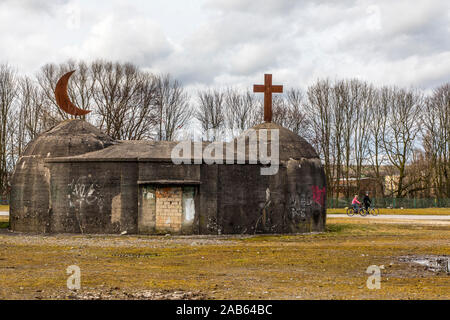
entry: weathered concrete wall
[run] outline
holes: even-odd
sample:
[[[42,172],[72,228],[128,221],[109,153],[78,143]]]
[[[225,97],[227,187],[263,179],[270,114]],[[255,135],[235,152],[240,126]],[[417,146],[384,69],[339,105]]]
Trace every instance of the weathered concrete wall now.
[[[56,157],[73,156],[101,149],[111,145],[115,142],[109,137],[87,122],[80,120],[68,120],[62,122],[29,143],[22,157],[19,159],[12,177],[12,185],[10,215],[10,227],[13,231],[30,232],[49,232],[50,198],[50,172],[45,166],[44,162],[46,158]]]
[[[138,224],[138,184],[139,170],[138,163],[134,162],[124,162],[116,164],[120,167],[121,182],[120,186],[121,200],[121,220],[119,230],[122,231],[126,231],[129,233],[137,233],[138,229],[137,222]]]
[[[317,231],[323,231],[325,227],[326,207],[325,190],[325,177],[319,159],[303,159],[301,160],[289,160],[280,166],[278,174],[269,176],[260,175],[260,165],[243,165],[219,166],[218,187],[217,233],[299,233]]]
[[[85,157],[45,160],[49,157],[60,157],[76,155],[105,148],[114,143],[111,139],[80,119],[72,122],[65,122],[33,141],[17,165],[13,180],[11,199],[11,227],[13,231],[68,233],[119,233],[125,231],[129,233],[156,233],[167,232],[187,234],[278,233],[324,231],[326,218],[325,201],[326,188],[324,170],[312,147],[287,129],[280,129],[281,165],[277,175],[261,176],[261,165],[205,165],[176,165],[170,162],[157,162],[147,156],[152,153],[145,149],[146,161],[138,159],[139,152],[133,153],[134,148],[142,148],[141,144],[131,144],[127,147],[132,154],[125,156],[113,152],[113,147],[104,149],[101,153],[105,158],[96,158],[95,153]],[[174,197],[157,197],[158,191],[166,188],[176,190]],[[296,160],[288,157],[293,154]],[[167,155],[160,155],[163,160]]]
[[[37,156],[29,156],[27,157],[22,157],[18,163],[12,181],[12,188],[10,202],[10,226],[11,230],[22,232],[33,232],[44,233],[48,231],[49,199],[50,192],[49,187],[50,173],[48,169],[44,167],[44,163],[41,157]]]
[[[288,189],[286,195],[287,206],[286,219],[288,222],[285,232],[315,232],[324,231],[325,227],[326,213],[326,183],[324,171],[319,159],[304,159],[302,160],[290,160],[286,163],[287,169]]]
[[[220,196],[219,189],[220,182],[218,180],[219,165],[213,164],[215,165],[201,165],[201,184],[199,187],[199,193],[198,197],[199,207],[197,211],[198,220],[194,221],[194,229],[197,222],[198,228],[198,234],[219,234],[218,207],[218,200]]]
[[[118,233],[124,231],[131,233],[144,233],[225,234],[282,233],[323,231],[325,226],[325,179],[320,160],[312,159],[290,160],[280,166],[278,174],[271,176],[260,175],[260,165],[208,165],[196,166],[201,172],[200,176],[196,175],[198,169],[191,170],[183,166],[173,166],[172,170],[191,172],[190,179],[197,178],[202,181],[199,186],[174,185],[137,185],[138,172],[152,172],[157,164],[153,163],[114,162],[98,163],[51,163],[51,201],[53,205],[50,217],[50,232]],[[185,204],[187,187],[189,190],[189,199],[194,201],[194,216],[187,221]],[[171,176],[159,174],[157,178],[165,180]]]
[[[219,165],[218,189],[218,225],[219,223],[218,233],[226,234],[231,233],[254,233],[260,222],[260,218],[266,199],[265,191],[268,185],[268,176],[262,176],[260,173],[260,166],[256,165]]]
[[[51,171],[51,204],[50,227],[49,232],[62,233],[119,233],[125,231],[132,233],[137,233],[138,204],[137,183],[137,165],[132,163],[108,162],[91,162],[63,163],[47,163]]]
[[[139,181],[176,180],[181,181],[183,180],[200,181],[200,165],[176,165],[172,163],[164,162],[139,162]]]
[[[149,234],[156,232],[156,187],[152,185],[142,185],[139,187],[138,222],[138,233]]]
[[[258,226],[257,232],[268,233],[283,233],[287,232],[287,227],[291,221],[287,217],[286,211],[287,203],[286,196],[288,188],[287,179],[287,170],[284,165],[280,165],[278,174],[274,175],[268,176],[268,185],[265,191],[265,202],[266,208],[261,210],[262,212],[262,222],[267,221],[266,222]]]

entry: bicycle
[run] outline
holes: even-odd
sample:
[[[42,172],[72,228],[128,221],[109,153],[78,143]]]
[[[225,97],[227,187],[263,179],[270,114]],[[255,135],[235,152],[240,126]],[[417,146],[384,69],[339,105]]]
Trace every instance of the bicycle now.
[[[375,207],[369,207],[368,209],[368,213],[369,215],[378,216],[379,214],[379,209]]]
[[[355,208],[354,210],[353,206],[347,208],[346,213],[348,216],[352,216],[356,214],[360,214],[363,217],[367,215],[369,213],[367,212],[366,212],[365,208],[360,205],[355,213]]]

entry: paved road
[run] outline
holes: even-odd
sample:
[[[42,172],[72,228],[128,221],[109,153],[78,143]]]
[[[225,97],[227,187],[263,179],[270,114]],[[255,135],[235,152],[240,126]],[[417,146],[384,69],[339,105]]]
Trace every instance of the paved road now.
[[[351,218],[355,217],[356,218],[379,219],[387,219],[412,220],[450,220],[450,215],[385,215],[371,216],[361,217],[360,215],[356,215],[352,217],[350,217],[345,214],[328,214],[327,217],[336,218],[345,218],[343,217]]]

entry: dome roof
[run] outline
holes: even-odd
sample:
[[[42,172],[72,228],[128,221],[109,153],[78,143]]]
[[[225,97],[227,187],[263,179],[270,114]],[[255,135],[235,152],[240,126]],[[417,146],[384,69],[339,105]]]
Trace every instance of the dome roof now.
[[[46,158],[53,157],[61,157],[77,155],[102,149],[114,144],[114,140],[89,123],[78,118],[73,120],[67,120],[60,123],[51,129],[41,134],[37,138],[30,142],[22,156],[40,156]]]
[[[272,130],[276,129],[279,130],[279,155],[280,161],[287,161],[290,159],[298,159],[305,158],[309,159],[314,158],[319,158],[317,153],[313,147],[303,138],[299,136],[293,132],[277,124],[273,123],[266,122],[255,126],[247,130],[240,135],[240,137],[247,136],[250,134],[251,130],[255,130],[259,142],[259,132],[261,129]],[[270,140],[270,134],[268,134]]]
[[[43,133],[29,143],[24,153],[16,164],[14,172],[12,176],[12,185],[10,215],[11,227],[13,230],[25,232],[32,231],[47,232],[48,228],[48,218],[50,205],[50,171],[44,164],[44,159],[59,157],[72,156],[102,149],[114,143],[113,139],[106,135],[90,124],[82,120],[77,119],[64,121],[51,129]]]

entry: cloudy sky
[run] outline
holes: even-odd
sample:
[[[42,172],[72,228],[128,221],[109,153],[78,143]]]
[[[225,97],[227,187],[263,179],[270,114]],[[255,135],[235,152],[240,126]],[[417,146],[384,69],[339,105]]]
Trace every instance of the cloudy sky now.
[[[62,62],[70,58],[90,60],[99,58],[133,62],[150,71],[170,73],[188,86],[238,86],[249,88],[254,83],[262,82],[264,73],[273,73],[275,82],[290,87],[306,87],[319,78],[359,78],[378,84],[393,84],[428,89],[450,80],[450,0],[385,1],[353,0],[328,1],[288,0],[126,0],[0,0],[0,63],[8,62],[23,73],[33,74],[44,64],[50,62]]]

